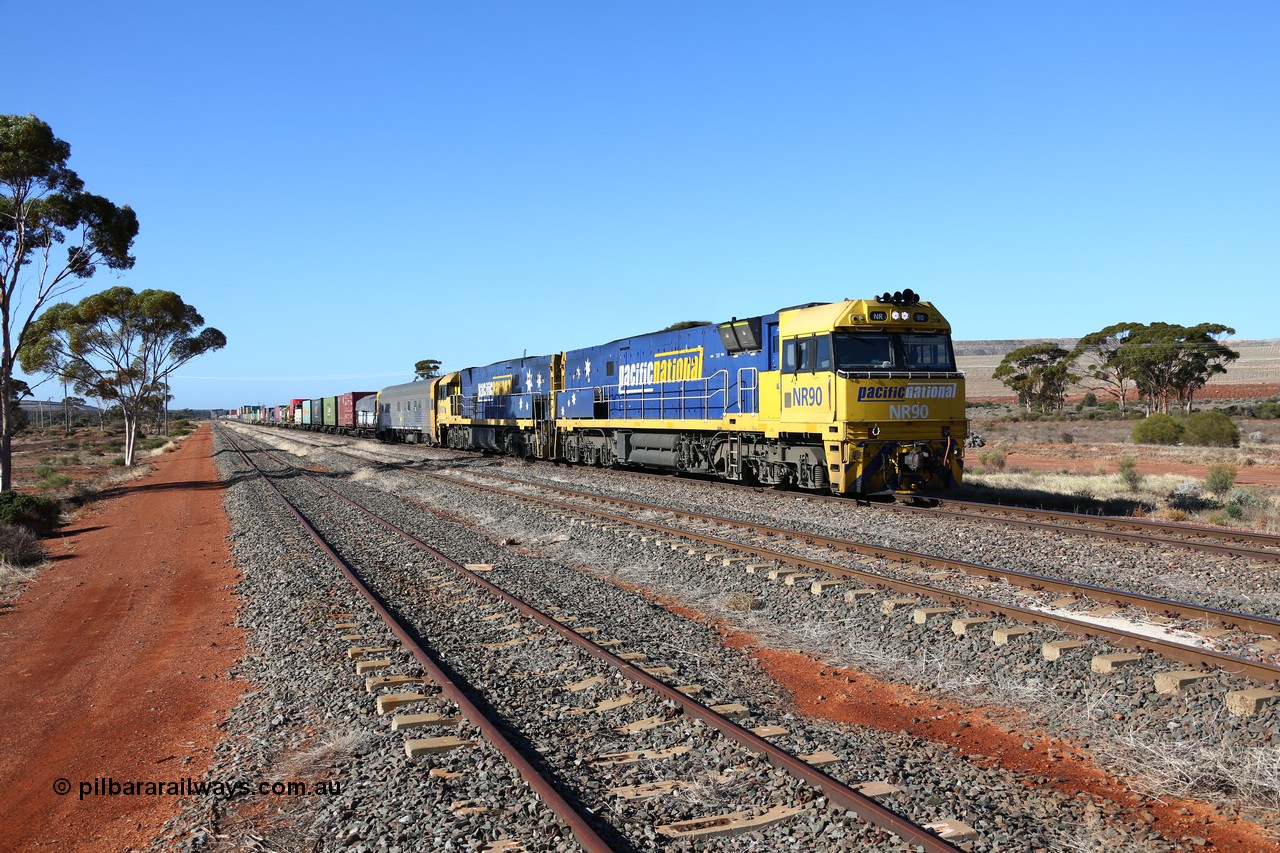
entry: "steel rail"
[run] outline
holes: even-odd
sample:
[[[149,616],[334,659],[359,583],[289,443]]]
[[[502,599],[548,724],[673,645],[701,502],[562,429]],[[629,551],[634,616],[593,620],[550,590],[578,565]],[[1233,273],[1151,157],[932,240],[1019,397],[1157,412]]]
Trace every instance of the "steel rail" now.
[[[408,626],[385,604],[377,593],[369,588],[289,500],[261,468],[254,463],[232,438],[230,442],[248,466],[257,473],[327,557],[336,565],[392,632],[411,653],[445,694],[457,704],[461,712],[514,767],[543,801],[568,827],[581,846],[592,853],[611,853],[613,849],[564,798],[560,793],[502,733],[495,723],[482,712],[424,648],[412,628]]]
[[[476,574],[443,553],[332,488],[303,469],[291,466],[321,488],[389,531],[398,535],[545,627],[550,629],[615,669],[630,681],[641,685],[678,704],[684,712],[708,725],[752,751],[765,756],[771,765],[820,790],[837,804],[858,818],[892,833],[909,844],[915,844],[928,853],[955,853],[961,849],[928,830],[906,819],[879,803],[723,716],[592,641]]]
[[[789,539],[797,539],[806,544],[853,552],[872,557],[893,559],[960,571],[982,578],[1002,580],[1016,586],[1065,594],[1079,594],[1100,602],[1139,607],[1167,615],[1201,620],[1240,630],[1247,630],[1269,635],[1280,635],[1280,619],[1219,609],[1025,572],[896,549],[754,523],[674,509],[542,483],[530,484],[487,472],[469,471],[472,475],[528,485],[573,496],[645,511],[654,511]],[[420,474],[437,477],[446,476],[433,472],[414,471]]]
[[[976,612],[1009,618],[1025,624],[1050,626],[1071,634],[1088,637],[1104,637],[1118,645],[1141,650],[1151,650],[1168,659],[1200,666],[1208,665],[1260,683],[1280,682],[1280,667],[1206,649],[1196,649],[1179,643],[1074,619],[891,578],[875,573],[793,555],[743,543],[640,520],[449,476],[419,471],[418,474],[457,483],[504,496],[520,498],[561,509],[567,509],[614,521],[757,556],[764,559],[799,568],[823,571],[837,576],[856,577],[871,584],[960,606]],[[886,559],[896,559],[949,568],[967,565],[998,576],[1004,574],[1001,570],[885,548],[860,547],[866,555]],[[708,520],[712,517],[659,508],[663,511]],[[632,503],[612,498],[602,499],[622,504]],[[766,532],[772,529],[745,525]],[[796,534],[781,531],[790,537]]]
[[[1144,520],[960,501],[935,497],[941,505],[953,504],[971,510],[967,511],[900,504],[877,505],[887,511],[925,513],[970,521],[974,520],[1131,542],[1177,547],[1271,562],[1280,561],[1280,551],[1155,535],[1143,532],[1125,532],[1113,528],[1128,527],[1132,531],[1172,532],[1221,540],[1236,540],[1270,545],[1280,549],[1280,537],[1268,534],[1165,522],[1149,522]]]
[[[1280,561],[1280,535],[1174,522],[1160,522],[1127,517],[1068,512],[963,500],[937,495],[921,495],[922,499],[973,509],[972,513],[899,503],[868,504],[884,511],[929,512],[965,520],[981,520],[1037,529],[1140,543],[1156,543],[1167,546],[1267,561]],[[1114,528],[1127,527],[1135,531],[1154,531],[1230,541],[1252,542],[1275,549],[1269,550],[1139,533],[1124,533]],[[794,492],[805,499],[847,505],[851,498],[810,492]],[[721,480],[707,480],[722,488],[757,491],[762,487]],[[672,474],[626,469],[625,475],[657,479],[670,478]],[[341,445],[310,444],[365,462],[375,461],[339,450]],[[456,452],[477,456],[490,455],[487,451],[467,451],[454,448]],[[1009,517],[1023,514],[1026,518]]]

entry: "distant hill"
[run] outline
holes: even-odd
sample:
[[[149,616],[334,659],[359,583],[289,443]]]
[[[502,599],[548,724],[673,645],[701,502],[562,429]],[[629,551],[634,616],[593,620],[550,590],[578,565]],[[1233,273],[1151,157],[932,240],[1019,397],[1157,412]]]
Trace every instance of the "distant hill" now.
[[[1078,339],[1074,338],[1038,338],[1034,339],[971,341],[953,341],[953,346],[957,357],[980,356],[989,356],[993,355],[1002,357],[1006,354],[1026,345],[1044,342],[1051,342],[1056,343],[1068,350],[1074,347]]]
[[[968,399],[1005,398],[1011,394],[1008,388],[991,376],[1006,354],[1027,345],[1048,341],[1056,343],[1067,349],[1074,347],[1078,338],[1034,338],[1030,339],[972,341],[953,341],[957,365],[966,375],[966,391]],[[1234,385],[1267,386],[1280,384],[1280,338],[1255,340],[1228,340],[1223,343],[1240,353],[1240,358],[1229,367],[1226,374],[1212,379],[1209,386]],[[1269,396],[1277,391],[1264,389],[1264,395]]]
[[[993,355],[1002,357],[1006,354],[1024,346],[1045,342],[1057,343],[1065,349],[1072,349],[1077,344],[1078,338],[1033,338],[1023,339],[973,341],[954,341],[953,346],[957,357],[980,356],[989,356]],[[1228,340],[1223,342],[1231,348],[1238,350],[1280,346],[1280,338],[1254,340]]]
[[[42,412],[47,413],[51,411],[62,412],[62,401],[23,399],[19,403],[20,407],[30,415]],[[90,415],[96,417],[99,410],[96,406],[85,404],[77,404],[72,407],[72,413],[78,415]]]

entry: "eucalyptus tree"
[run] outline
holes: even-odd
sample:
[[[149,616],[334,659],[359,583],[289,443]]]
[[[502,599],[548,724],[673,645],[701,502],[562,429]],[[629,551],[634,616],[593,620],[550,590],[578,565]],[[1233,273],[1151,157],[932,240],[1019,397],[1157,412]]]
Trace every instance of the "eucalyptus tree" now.
[[[135,259],[129,253],[139,228],[134,210],[85,191],[82,179],[67,165],[71,146],[54,135],[49,125],[34,116],[0,115],[0,400],[11,399],[15,367],[31,337],[35,317],[54,300],[79,287],[102,266],[116,270],[131,269]],[[0,492],[12,489],[12,438],[18,425],[7,406],[0,406]]]
[[[33,325],[31,339],[22,352],[21,365],[24,371],[72,376],[76,391],[120,405],[125,424],[124,464],[133,465],[139,421],[149,406],[167,393],[167,379],[173,371],[202,354],[220,349],[226,345],[225,334],[214,328],[203,328],[205,319],[176,293],[160,290],[144,290],[136,293],[128,287],[115,287],[90,296],[75,305],[61,303],[50,307]]]
[[[1185,411],[1189,412],[1196,392],[1214,376],[1225,373],[1228,365],[1239,357],[1239,353],[1228,348],[1218,340],[1221,335],[1234,334],[1234,329],[1221,324],[1203,323],[1190,327],[1159,322],[1144,325],[1130,324],[1117,351],[1118,362],[1148,401],[1148,411],[1167,413],[1171,402],[1180,403]]]
[[[1125,412],[1128,394],[1134,383],[1125,363],[1123,346],[1127,337],[1135,330],[1143,328],[1139,323],[1116,323],[1080,338],[1072,352],[1073,358],[1080,362],[1086,375],[1117,399],[1120,411]]]
[[[1061,408],[1068,388],[1081,377],[1072,372],[1074,358],[1072,353],[1051,341],[1022,347],[1006,354],[993,373],[993,377],[1000,380],[1017,394],[1019,402],[1030,412],[1035,405],[1043,412]]]
[[[415,374],[414,381],[430,379],[438,376],[441,363],[439,360],[429,359],[424,359],[415,363]]]

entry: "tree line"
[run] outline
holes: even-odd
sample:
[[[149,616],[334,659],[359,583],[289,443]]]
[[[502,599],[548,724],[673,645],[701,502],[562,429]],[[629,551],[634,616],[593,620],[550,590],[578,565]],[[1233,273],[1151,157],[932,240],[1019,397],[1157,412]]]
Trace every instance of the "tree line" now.
[[[1225,346],[1218,338],[1236,331],[1222,324],[1206,323],[1190,326],[1158,322],[1146,324],[1125,321],[1082,336],[1071,351],[1051,342],[1032,344],[1007,353],[992,375],[1016,393],[1019,403],[1029,411],[1048,412],[1062,410],[1068,390],[1075,384],[1089,383],[1086,387],[1109,394],[1117,401],[1122,412],[1126,410],[1131,392],[1145,407],[1147,413],[1168,413],[1174,406],[1189,414],[1196,394],[1213,376],[1225,373],[1229,364],[1239,358],[1239,353]]]

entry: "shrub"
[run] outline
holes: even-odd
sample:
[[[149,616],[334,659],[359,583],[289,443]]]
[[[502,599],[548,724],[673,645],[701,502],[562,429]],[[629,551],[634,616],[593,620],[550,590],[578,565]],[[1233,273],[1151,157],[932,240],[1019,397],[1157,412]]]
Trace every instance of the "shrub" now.
[[[14,491],[0,492],[0,523],[22,526],[38,535],[43,536],[51,534],[57,523],[59,514],[59,506],[57,502],[47,499]]]
[[[123,456],[116,456],[110,461],[113,466],[121,467],[125,465],[125,460]]]
[[[1188,512],[1196,512],[1212,506],[1211,502],[1205,500],[1202,496],[1202,488],[1199,483],[1193,480],[1188,480],[1181,482],[1168,497],[1168,503],[1171,508]]]
[[[1208,411],[1204,412],[1195,412],[1187,416],[1184,427],[1183,438],[1184,443],[1199,446],[1238,447],[1240,438],[1239,430],[1227,415],[1220,411]]]
[[[1181,439],[1184,429],[1183,424],[1175,418],[1169,415],[1160,413],[1155,413],[1134,424],[1132,432],[1132,439],[1135,444],[1175,445]]]
[[[1225,508],[1226,513],[1229,518],[1233,520],[1237,520],[1242,518],[1244,514],[1244,509],[1239,504],[1229,503]]]
[[[1218,463],[1210,466],[1205,479],[1205,487],[1210,491],[1216,494],[1224,493],[1234,485],[1237,472],[1235,466],[1223,463]]]
[[[1068,432],[1063,432],[1060,437],[1061,443],[1066,444],[1072,444],[1074,441],[1074,437],[1072,433]]]
[[[1121,480],[1130,491],[1137,491],[1141,482],[1141,478],[1136,469],[1136,460],[1130,457],[1126,457],[1119,460],[1119,468]]]
[[[1271,419],[1280,418],[1280,402],[1276,401],[1268,401],[1259,405],[1256,410],[1256,417],[1263,419]]]
[[[30,528],[20,525],[0,523],[0,561],[15,566],[24,566],[33,565],[41,561],[45,555],[39,538]]]
[[[1260,431],[1254,431],[1249,434],[1249,438],[1251,442],[1258,443],[1265,443],[1265,438],[1264,434]]]
[[[1228,502],[1237,504],[1241,506],[1254,506],[1259,504],[1261,500],[1258,492],[1251,490],[1239,488],[1232,488],[1227,497]]]
[[[40,479],[46,479],[54,473],[55,469],[50,464],[40,464],[34,470],[35,476]]]
[[[1084,406],[1089,407],[1096,407],[1098,404],[1096,393],[1090,391],[1085,394],[1082,401]]]
[[[1003,450],[998,450],[984,451],[979,454],[979,460],[983,466],[995,470],[1000,471],[1004,470],[1006,462],[1006,456]]]

